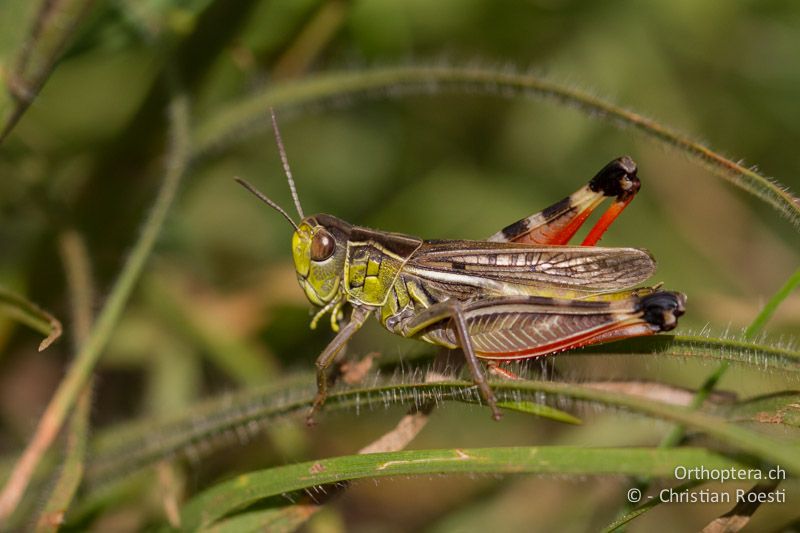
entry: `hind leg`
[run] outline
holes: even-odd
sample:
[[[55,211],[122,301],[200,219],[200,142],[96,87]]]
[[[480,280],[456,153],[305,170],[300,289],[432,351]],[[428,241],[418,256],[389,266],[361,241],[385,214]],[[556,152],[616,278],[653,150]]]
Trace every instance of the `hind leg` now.
[[[622,157],[612,161],[596,174],[589,183],[571,195],[537,213],[513,223],[489,238],[492,242],[512,242],[547,245],[566,245],[596,208],[608,197],[615,197],[612,204],[582,242],[583,246],[592,246],[596,244],[607,229],[631,201],[640,188],[636,165],[629,157]]]

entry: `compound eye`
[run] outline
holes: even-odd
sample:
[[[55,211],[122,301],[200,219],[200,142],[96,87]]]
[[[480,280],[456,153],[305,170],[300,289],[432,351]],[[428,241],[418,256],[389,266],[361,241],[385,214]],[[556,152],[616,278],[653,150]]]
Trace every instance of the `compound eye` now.
[[[311,247],[311,259],[318,262],[323,261],[332,256],[335,250],[335,242],[333,237],[325,229],[321,229],[316,232],[312,240]]]

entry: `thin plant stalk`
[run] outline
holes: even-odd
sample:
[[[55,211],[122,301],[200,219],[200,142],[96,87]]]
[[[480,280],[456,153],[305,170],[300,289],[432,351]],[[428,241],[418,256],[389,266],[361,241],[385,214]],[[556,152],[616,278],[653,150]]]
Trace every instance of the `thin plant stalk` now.
[[[65,459],[58,477],[37,523],[36,529],[38,533],[53,532],[58,530],[83,478],[90,425],[93,380],[89,380],[81,392],[66,434]],[[91,334],[92,316],[93,287],[90,262],[84,241],[75,230],[67,230],[59,240],[60,255],[65,269],[71,312],[74,350],[78,353]]]
[[[0,521],[4,521],[13,511],[20,500],[39,462],[58,434],[65,420],[91,375],[102,352],[106,345],[143,270],[176,195],[179,183],[186,170],[189,156],[189,111],[187,98],[183,92],[177,90],[169,107],[170,138],[171,142],[163,181],[154,204],[136,244],[111,292],[108,300],[99,315],[91,334],[73,362],[40,420],[34,435],[15,466],[0,495]]]

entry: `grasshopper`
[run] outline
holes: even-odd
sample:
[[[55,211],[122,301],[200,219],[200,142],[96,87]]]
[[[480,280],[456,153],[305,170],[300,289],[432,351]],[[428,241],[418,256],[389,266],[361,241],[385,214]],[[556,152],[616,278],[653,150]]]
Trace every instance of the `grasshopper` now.
[[[282,215],[293,226],[292,253],[299,283],[310,302],[319,308],[311,322],[312,330],[327,312],[335,336],[316,360],[317,394],[306,421],[310,424],[326,398],[328,383],[327,371],[348,341],[372,314],[391,333],[452,349],[460,348],[482,400],[488,405],[495,420],[502,416],[480,360],[486,360],[490,373],[512,379],[518,377],[499,365],[510,361],[547,355],[582,346],[673,330],[684,311],[686,296],[679,292],[661,290],[659,286],[634,288],[655,274],[655,259],[645,250],[633,248],[610,248],[594,246],[640,189],[636,165],[628,156],[612,160],[578,191],[535,214],[513,223],[485,240],[424,240],[418,237],[356,226],[329,214],[304,216],[274,113],[272,123],[282,163],[300,222],[295,222],[284,209],[242,179],[235,180]],[[607,197],[614,200],[578,247],[568,243],[588,217]]]

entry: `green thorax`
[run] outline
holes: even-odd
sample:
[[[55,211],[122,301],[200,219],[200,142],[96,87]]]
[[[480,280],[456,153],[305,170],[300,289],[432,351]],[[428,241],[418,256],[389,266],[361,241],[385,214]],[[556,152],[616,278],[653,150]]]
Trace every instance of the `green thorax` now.
[[[403,266],[413,254],[422,244],[422,239],[401,234],[371,230],[353,226],[348,243],[344,272],[344,289],[350,302],[382,307],[386,302],[392,288]]]

